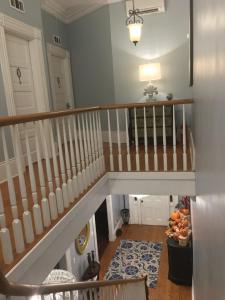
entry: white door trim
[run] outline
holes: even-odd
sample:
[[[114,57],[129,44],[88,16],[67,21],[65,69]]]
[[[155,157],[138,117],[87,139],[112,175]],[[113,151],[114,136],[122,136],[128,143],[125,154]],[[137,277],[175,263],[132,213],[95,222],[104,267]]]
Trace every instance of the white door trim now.
[[[72,76],[71,71],[70,54],[68,50],[60,48],[60,47],[48,43],[47,46],[47,52],[49,68],[51,87],[52,96],[53,100],[56,97],[54,87],[53,67],[52,60],[52,55],[62,58],[64,61],[65,81],[66,87],[67,97],[70,103],[71,107],[74,107],[74,96],[73,91]],[[54,106],[54,100],[53,102],[53,108]]]
[[[46,75],[46,71],[44,61],[43,51],[42,36],[42,32],[38,29],[8,16],[3,14],[0,14],[0,60],[3,77],[3,80],[5,91],[6,102],[9,115],[15,115],[16,113],[15,105],[14,101],[12,80],[11,78],[9,62],[6,40],[6,34],[8,33],[13,35],[17,37],[23,38],[29,41],[30,54],[33,73],[34,89],[35,96],[37,100],[36,103],[38,112],[49,111],[49,104]]]

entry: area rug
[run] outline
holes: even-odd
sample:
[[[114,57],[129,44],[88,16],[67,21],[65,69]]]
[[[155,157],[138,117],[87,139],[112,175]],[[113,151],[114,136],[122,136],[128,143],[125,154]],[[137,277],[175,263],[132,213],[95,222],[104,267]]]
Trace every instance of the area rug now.
[[[145,241],[125,240],[121,240],[120,244],[115,253],[111,262],[108,270],[105,276],[105,280],[113,280],[122,279],[137,278],[143,276],[147,276],[147,286],[150,288],[155,288],[157,284],[158,272],[159,270],[160,258],[162,250],[162,243],[157,243]]]

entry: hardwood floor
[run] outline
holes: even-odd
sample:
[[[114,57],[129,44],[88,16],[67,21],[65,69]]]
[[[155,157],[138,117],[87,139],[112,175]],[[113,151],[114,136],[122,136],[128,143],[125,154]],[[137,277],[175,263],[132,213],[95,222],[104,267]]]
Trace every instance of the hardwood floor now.
[[[121,237],[114,242],[110,242],[101,260],[100,279],[103,279],[104,275],[106,272],[117,247],[118,247],[120,239],[146,240],[156,242],[163,242],[163,250],[161,256],[160,268],[159,273],[157,287],[154,289],[149,289],[149,299],[154,300],[191,300],[191,287],[180,286],[175,284],[168,280],[168,260],[166,243],[165,228],[164,226],[155,226],[133,225],[129,225],[123,228],[123,232]]]

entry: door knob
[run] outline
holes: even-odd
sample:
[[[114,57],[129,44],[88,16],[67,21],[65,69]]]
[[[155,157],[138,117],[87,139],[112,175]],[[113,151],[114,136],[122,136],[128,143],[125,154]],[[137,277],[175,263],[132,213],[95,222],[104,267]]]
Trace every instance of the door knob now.
[[[142,201],[141,199],[141,203],[144,203],[143,199]]]
[[[66,104],[66,108],[69,109],[71,108],[71,105],[68,101]]]

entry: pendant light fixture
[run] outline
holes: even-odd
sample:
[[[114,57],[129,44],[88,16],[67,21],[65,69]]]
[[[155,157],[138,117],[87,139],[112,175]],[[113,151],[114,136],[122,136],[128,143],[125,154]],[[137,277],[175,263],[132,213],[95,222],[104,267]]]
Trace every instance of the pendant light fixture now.
[[[138,11],[139,10],[135,9],[134,0],[132,0],[133,8],[133,9],[129,11],[129,16],[126,21],[126,25],[127,25],[129,31],[130,41],[134,43],[135,47],[141,38],[143,22],[143,18],[139,16]]]

